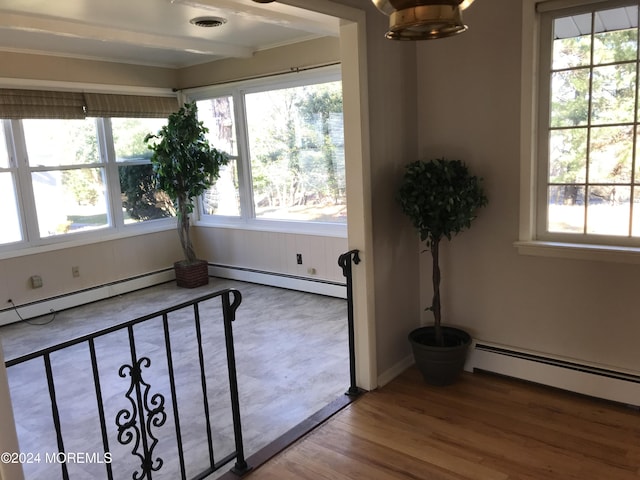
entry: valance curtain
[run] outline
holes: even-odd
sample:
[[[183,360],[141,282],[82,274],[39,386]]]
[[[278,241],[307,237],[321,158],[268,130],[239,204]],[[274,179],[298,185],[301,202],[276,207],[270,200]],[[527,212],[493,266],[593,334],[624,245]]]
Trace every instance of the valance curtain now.
[[[142,96],[132,95],[108,94],[86,93],[84,95],[86,102],[86,116],[91,117],[133,117],[156,118],[166,118],[172,113],[178,110],[178,102],[176,97]]]
[[[171,113],[179,109],[177,97],[87,93],[79,92],[53,91],[17,89],[0,89],[0,118],[9,119],[36,118],[81,119],[88,117],[124,117],[165,118]]]
[[[0,118],[9,119],[32,118],[47,118],[80,119],[85,118],[85,103],[84,94],[80,92],[46,91],[11,89],[0,89]]]

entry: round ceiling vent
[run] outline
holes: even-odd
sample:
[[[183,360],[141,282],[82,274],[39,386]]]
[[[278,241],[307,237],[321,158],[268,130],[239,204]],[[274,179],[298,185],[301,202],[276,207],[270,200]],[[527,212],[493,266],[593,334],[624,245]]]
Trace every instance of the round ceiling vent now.
[[[196,26],[205,28],[218,27],[226,23],[228,21],[224,18],[220,17],[207,16],[205,17],[197,17],[190,20],[190,23]]]

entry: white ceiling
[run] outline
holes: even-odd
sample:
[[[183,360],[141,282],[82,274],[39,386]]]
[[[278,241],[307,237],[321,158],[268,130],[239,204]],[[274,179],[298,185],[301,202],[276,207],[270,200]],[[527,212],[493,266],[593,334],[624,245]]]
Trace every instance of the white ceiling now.
[[[339,19],[275,2],[262,4],[247,0],[0,0],[0,51],[30,53],[178,68],[226,58],[248,58],[257,51],[324,36],[338,36]],[[222,17],[228,20],[222,26],[211,28],[198,27],[191,24],[190,19],[204,16]]]

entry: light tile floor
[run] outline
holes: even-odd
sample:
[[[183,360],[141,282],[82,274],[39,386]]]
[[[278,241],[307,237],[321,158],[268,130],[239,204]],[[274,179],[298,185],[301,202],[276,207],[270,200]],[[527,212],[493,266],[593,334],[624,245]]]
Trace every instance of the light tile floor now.
[[[223,288],[237,288],[244,297],[233,326],[234,331],[245,454],[249,456],[345,392],[349,385],[347,327],[347,309],[345,300],[265,286],[213,278],[208,286],[190,290],[178,288],[172,283],[146,289],[58,313],[51,324],[39,326],[23,322],[0,328],[0,335],[6,360],[138,317]],[[96,417],[95,398],[86,348],[74,347],[64,354],[52,355],[54,374],[60,375],[58,390],[66,452],[96,452],[102,450]],[[199,375],[193,368],[197,361],[192,320],[170,316],[173,355],[179,371],[178,398],[188,477],[204,469],[207,455],[201,403],[192,400],[201,396]],[[10,386],[22,452],[57,452],[42,363],[32,362],[8,369]],[[130,447],[121,446],[115,439],[115,414],[128,403],[122,396],[128,383],[117,376],[118,367],[126,363],[127,337],[115,334],[112,338],[97,343],[107,421],[110,425],[110,449],[114,457],[125,459],[112,462],[116,478],[130,478],[136,466]],[[222,457],[233,449],[229,416],[228,386],[225,368],[208,371],[209,402],[214,418],[224,419],[215,427],[214,442]],[[140,353],[150,357],[154,366],[147,374],[153,378],[152,391],[163,393],[169,405],[170,395],[160,367],[166,359],[160,325],[151,323],[136,330],[136,342],[140,344]],[[206,342],[205,355],[212,365],[225,365],[221,322],[205,320],[220,315],[218,300],[203,310],[203,336]],[[162,428],[161,440],[154,452],[165,463],[153,479],[179,479],[174,424],[170,417]],[[71,464],[69,478],[84,480],[106,478],[104,464]],[[27,480],[62,478],[59,465],[39,463],[24,466]],[[47,321],[46,316],[31,323]]]

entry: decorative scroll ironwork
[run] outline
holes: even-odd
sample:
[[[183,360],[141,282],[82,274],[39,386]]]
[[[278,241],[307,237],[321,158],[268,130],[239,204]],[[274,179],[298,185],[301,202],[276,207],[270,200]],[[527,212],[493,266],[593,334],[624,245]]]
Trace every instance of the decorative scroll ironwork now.
[[[186,479],[185,458],[181,432],[177,398],[175,373],[172,358],[168,314],[193,306],[196,325],[200,322],[198,308],[200,303],[216,298],[221,298],[227,359],[227,363],[235,445],[235,451],[214,462],[212,428],[207,408],[207,438],[210,454],[210,464],[202,471],[189,478],[202,479],[226,465],[235,458],[236,462],[232,470],[237,476],[242,476],[251,470],[244,456],[232,326],[237,308],[241,305],[242,296],[237,289],[223,289],[180,304],[49,347],[22,356],[5,362],[7,368],[38,359],[43,360],[46,372],[54,426],[60,453],[65,451],[50,354],[88,342],[90,353],[104,452],[110,452],[105,413],[105,405],[100,382],[100,375],[95,345],[95,340],[117,332],[128,331],[131,363],[122,365],[118,371],[121,378],[131,377],[130,384],[125,396],[130,401],[130,406],[119,411],[114,419],[118,430],[117,439],[121,445],[132,445],[131,454],[139,459],[141,468],[133,472],[132,480],[152,480],[152,473],[160,470],[164,463],[163,458],[153,458],[153,451],[159,441],[154,434],[165,424],[168,415],[172,414],[175,428],[178,461],[180,465],[181,479]],[[143,380],[142,370],[151,366],[151,361],[148,357],[137,358],[133,327],[156,318],[162,318],[170,389],[169,400],[173,404],[168,414],[165,410],[165,398],[161,393],[150,394],[151,386]],[[200,334],[197,347],[200,353],[201,369],[203,388],[203,402],[207,402],[202,339]],[[66,462],[61,462],[62,480],[69,480],[69,475]],[[115,479],[110,463],[105,463],[107,480]]]
[[[125,378],[129,374],[131,381],[129,388],[125,395],[131,405],[130,410],[125,408],[119,411],[116,417],[116,424],[118,428],[118,440],[120,444],[125,445],[134,444],[131,453],[139,458],[141,471],[135,471],[132,476],[133,480],[151,479],[151,472],[158,472],[165,462],[159,457],[153,459],[153,451],[158,442],[153,433],[153,428],[158,428],[163,426],[167,418],[164,405],[165,401],[163,394],[157,393],[150,396],[150,385],[143,380],[142,369],[151,366],[151,359],[144,357],[130,365],[121,366],[118,373],[121,378]]]

